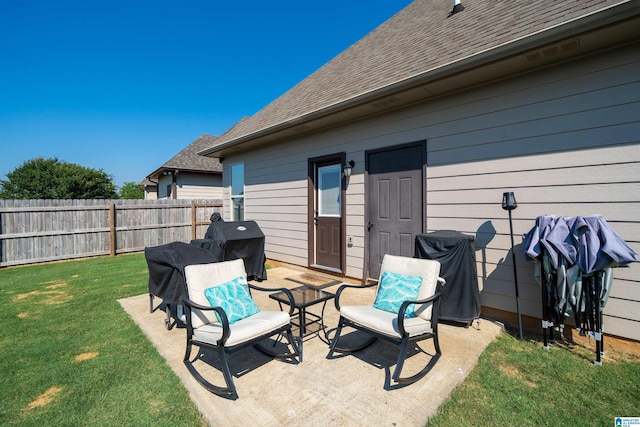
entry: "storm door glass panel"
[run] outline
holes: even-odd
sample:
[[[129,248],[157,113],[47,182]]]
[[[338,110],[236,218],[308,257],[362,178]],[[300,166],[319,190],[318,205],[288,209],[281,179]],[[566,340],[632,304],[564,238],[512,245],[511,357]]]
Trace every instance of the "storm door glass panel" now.
[[[318,215],[324,217],[341,217],[341,172],[340,165],[331,165],[318,168]]]
[[[231,166],[231,201],[232,221],[244,221],[244,163],[239,163]]]

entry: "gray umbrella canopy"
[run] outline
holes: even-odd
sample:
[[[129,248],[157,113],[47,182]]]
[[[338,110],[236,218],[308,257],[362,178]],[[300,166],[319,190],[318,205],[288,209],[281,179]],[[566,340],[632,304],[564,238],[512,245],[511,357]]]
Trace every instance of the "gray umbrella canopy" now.
[[[527,233],[523,235],[523,247],[526,259],[536,261],[536,280],[542,285],[543,319],[543,337],[547,348],[547,333],[553,338],[554,325],[556,331],[562,331],[566,317],[574,316],[576,327],[582,334],[591,333],[596,340],[597,365],[603,352],[602,333],[602,314],[608,298],[613,280],[613,268],[638,261],[638,255],[610,226],[602,216],[596,215],[584,217],[557,217],[550,215],[537,217],[535,226]]]
[[[626,242],[613,230],[603,217],[599,215],[568,217],[557,217],[550,215],[537,217],[535,227],[523,236],[523,245],[526,257],[532,260],[539,259],[544,249],[548,255],[553,268],[556,269],[561,264],[563,259],[570,265],[578,264],[582,272],[588,274],[609,267],[614,267],[638,261],[638,254],[630,248]]]

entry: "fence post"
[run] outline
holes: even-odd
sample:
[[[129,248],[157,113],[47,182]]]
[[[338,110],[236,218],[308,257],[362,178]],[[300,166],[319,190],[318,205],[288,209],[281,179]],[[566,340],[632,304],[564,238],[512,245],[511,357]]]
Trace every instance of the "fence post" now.
[[[191,231],[192,229],[191,238],[192,240],[196,239],[196,226],[197,228],[196,221],[196,203],[192,199],[191,204]]]
[[[111,202],[109,206],[109,214],[110,236],[110,244],[111,256],[115,256],[117,252],[116,243],[116,214],[115,203]]]

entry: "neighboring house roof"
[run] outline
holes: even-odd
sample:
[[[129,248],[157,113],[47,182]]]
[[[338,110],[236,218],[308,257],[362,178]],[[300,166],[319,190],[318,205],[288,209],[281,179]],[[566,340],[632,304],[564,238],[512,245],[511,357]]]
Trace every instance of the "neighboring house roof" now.
[[[213,145],[218,138],[211,135],[203,134],[153,172],[146,177],[155,179],[165,171],[184,171],[206,173],[211,173],[222,174],[222,165],[218,158],[199,155],[199,152]]]
[[[200,153],[206,155],[216,154],[222,156],[236,149],[240,143],[247,147],[279,138],[294,136],[339,123],[380,113],[407,104],[542,65],[557,58],[580,54],[618,42],[617,37],[637,38],[639,25],[627,24],[624,33],[574,40],[536,53],[530,50],[632,17],[637,20],[640,10],[640,1],[594,0],[568,1],[546,0],[523,1],[463,0],[465,11],[449,16],[454,1],[436,0],[417,0],[251,117],[244,118],[221,136],[212,146]],[[462,76],[462,72],[475,68],[475,77]],[[514,59],[514,55],[528,51],[527,57]],[[502,70],[497,67],[497,61],[502,61]]]
[[[152,187],[157,187],[157,183],[149,180],[150,179],[146,178],[144,179],[138,183],[138,187],[142,190],[144,191],[145,188]]]

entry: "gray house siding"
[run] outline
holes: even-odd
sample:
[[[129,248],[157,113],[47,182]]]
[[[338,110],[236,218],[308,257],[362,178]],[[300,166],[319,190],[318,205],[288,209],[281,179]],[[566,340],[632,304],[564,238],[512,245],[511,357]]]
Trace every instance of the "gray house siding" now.
[[[177,176],[177,198],[182,199],[222,199],[222,176],[218,174],[183,172]]]
[[[181,199],[221,199],[223,194],[222,183],[222,178],[219,174],[188,172],[181,172],[176,175],[175,186],[173,184],[172,175],[161,175],[158,179],[158,199],[170,198]],[[171,193],[168,188],[172,188]]]
[[[620,49],[476,90],[473,94],[448,98],[446,108],[428,115],[432,123],[428,140],[427,225],[429,230],[454,228],[474,235],[487,220],[498,231],[486,250],[477,252],[478,270],[483,288],[481,299],[483,305],[511,312],[515,310],[511,257],[507,255],[510,248],[508,216],[500,207],[502,191],[514,191],[520,205],[514,212],[514,232],[518,237],[529,230],[537,216],[547,214],[566,216],[601,214],[636,252],[640,252],[640,70],[640,44]],[[612,334],[640,340],[640,269],[636,263],[629,268],[615,269],[616,280],[605,313],[605,329]],[[524,262],[521,245],[516,245],[522,313],[541,318],[540,289],[533,279],[531,264]]]
[[[562,216],[601,214],[636,252],[640,251],[640,45],[637,43],[451,95],[382,115],[228,157],[225,161],[225,209],[229,209],[228,166],[237,161],[245,161],[245,218],[257,221],[267,237],[267,257],[277,260],[307,266],[307,158],[343,152],[356,164],[348,183],[346,198],[347,216],[346,235],[353,237],[353,245],[346,248],[346,275],[361,278],[366,261],[366,194],[364,170],[365,151],[421,140],[427,140],[425,231],[453,229],[474,235],[492,227],[496,231],[479,237],[492,238],[487,246],[476,253],[483,306],[515,312],[508,218],[500,206],[502,191],[514,191],[520,207],[513,212],[522,314],[540,318],[540,289],[533,279],[533,265],[523,259],[520,235],[530,229],[538,215],[551,214]],[[630,268],[616,268],[613,290],[605,312],[605,329],[607,333],[640,340],[640,268],[634,263]]]

